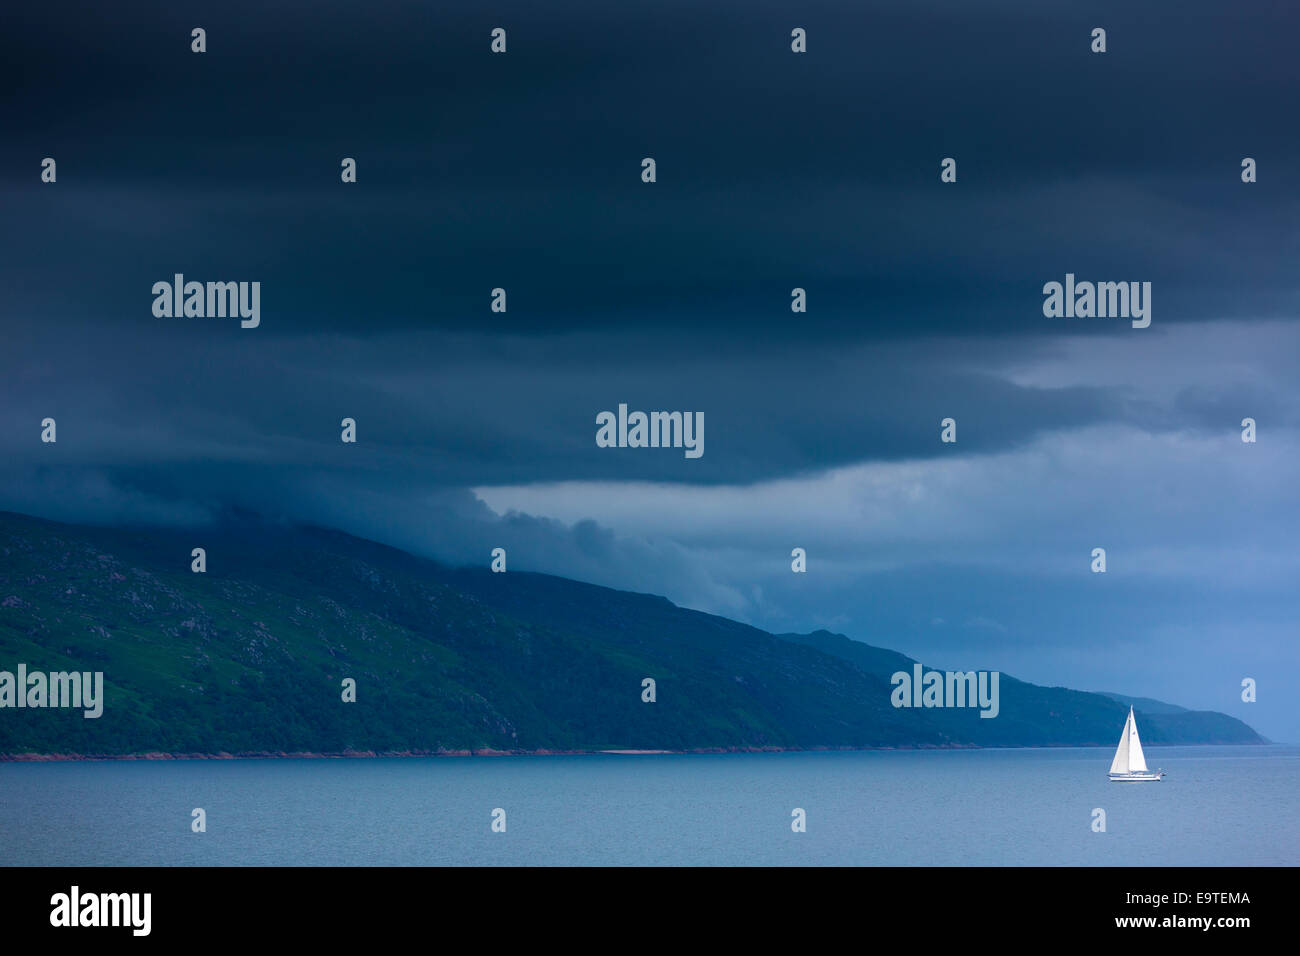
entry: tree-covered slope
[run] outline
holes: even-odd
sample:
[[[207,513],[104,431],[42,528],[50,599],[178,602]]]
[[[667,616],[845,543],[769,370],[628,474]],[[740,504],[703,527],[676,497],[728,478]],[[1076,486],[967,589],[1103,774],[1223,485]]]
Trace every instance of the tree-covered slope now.
[[[944,734],[983,746],[1031,746],[1063,744],[1113,746],[1118,742],[1129,706],[1134,706],[1143,741],[1149,744],[1229,744],[1265,742],[1247,724],[1222,713],[1193,711],[1155,700],[1034,685],[1003,674],[1000,678],[999,713],[996,719],[980,718],[977,711],[949,708],[930,710]],[[888,681],[894,672],[913,672],[914,659],[821,630],[807,635],[780,635],[786,640],[813,647],[854,664],[863,671]]]
[[[981,721],[971,712],[895,709],[889,703],[889,661],[908,658],[831,635],[777,636],[718,617],[681,609],[662,598],[588,585],[547,575],[450,568],[341,533],[241,518],[193,531],[77,527],[0,512],[0,670],[104,672],[104,716],[86,720],[79,711],[0,708],[0,753],[126,754],[157,751],[191,753],[595,749],[669,749],[1111,743],[1123,722],[1123,704],[1104,696],[1036,687],[1003,678],[1003,716]],[[1152,743],[1189,730],[1168,725],[1181,714],[1142,723]],[[1248,727],[1214,714],[1234,740],[1258,740]],[[194,546],[207,549],[207,573],[189,569]],[[641,702],[642,679],[657,681],[657,702]],[[357,681],[356,703],[341,700],[343,678]]]

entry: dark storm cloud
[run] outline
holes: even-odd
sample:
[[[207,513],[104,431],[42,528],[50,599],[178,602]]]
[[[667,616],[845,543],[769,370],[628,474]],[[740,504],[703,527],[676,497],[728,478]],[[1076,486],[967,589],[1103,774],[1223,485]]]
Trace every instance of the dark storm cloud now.
[[[1209,1],[1181,5],[1177,16],[1113,4],[1082,12],[1069,5],[670,3],[639,10],[621,4],[497,5],[489,12],[445,11],[424,3],[132,8],[105,11],[55,3],[17,10],[3,58],[17,80],[4,98],[4,279],[10,306],[48,315],[80,310],[120,324],[152,322],[142,288],[171,273],[258,278],[267,285],[267,335],[305,329],[458,328],[535,332],[600,324],[711,327],[786,340],[796,335],[896,337],[954,330],[1042,333],[1041,283],[1065,274],[1155,282],[1156,322],[1215,316],[1233,309],[1264,315],[1294,315],[1297,202],[1289,183],[1300,168],[1300,145],[1281,108],[1300,94],[1289,45],[1298,16],[1284,5],[1233,10]],[[792,329],[788,290],[808,287],[812,311]],[[53,190],[37,182],[38,160],[58,158],[61,180]],[[488,289],[507,287],[512,307],[504,317],[487,312]],[[1246,188],[1237,176],[1242,155],[1260,160],[1261,182]],[[1110,53],[1089,54],[1088,31],[1100,23],[1110,31]],[[510,53],[488,53],[488,30],[500,24],[510,31]],[[359,159],[360,183],[337,182],[343,155]],[[810,53],[790,54],[789,29],[808,28]],[[938,183],[941,157],[958,158],[959,183]],[[209,53],[188,52],[193,25],[208,29]],[[659,183],[639,182],[639,160],[658,159]]]
[[[1114,421],[1154,431],[1189,430],[1221,434],[1234,427],[1244,407],[1274,426],[1296,422],[1296,408],[1271,380],[1248,385],[1209,380],[1183,395],[1176,410],[1124,387],[1018,384],[998,371],[1006,363],[1051,357],[1050,348],[1000,339],[924,340],[832,347],[816,344],[778,349],[708,335],[586,334],[547,338],[406,333],[385,336],[264,338],[228,319],[191,319],[165,325],[169,336],[91,328],[79,323],[28,327],[0,362],[8,393],[4,450],[12,464],[60,461],[70,464],[136,467],[165,462],[165,479],[183,489],[197,486],[180,472],[187,465],[231,487],[251,481],[258,470],[341,473],[369,485],[377,477],[406,488],[494,485],[567,480],[633,480],[743,484],[856,463],[998,452],[1024,445],[1045,433]],[[603,449],[596,446],[596,415],[624,403],[632,410],[703,411],[704,455],[692,460],[676,449]],[[59,421],[61,444],[55,449],[36,442],[37,424],[48,415]],[[958,446],[939,442],[942,418],[958,421]],[[339,441],[343,417],[357,421],[359,445]]]
[[[1208,1],[1183,5],[1177,18],[1112,3],[1083,13],[1066,4],[758,4],[727,1],[634,7],[582,2],[551,9],[510,2],[483,13],[408,3],[102,9],[58,2],[15,10],[0,53],[13,82],[0,87],[4,228],[0,235],[8,457],[15,468],[38,461],[26,429],[51,413],[74,444],[58,451],[84,467],[137,470],[165,460],[156,491],[192,466],[232,487],[254,470],[329,472],[419,489],[600,478],[743,484],[861,461],[939,456],[938,420],[958,418],[962,454],[1004,451],[1051,431],[1115,421],[1153,430],[1222,430],[1245,404],[1275,425],[1294,421],[1294,404],[1276,385],[1210,376],[1172,401],[1153,401],[1118,383],[1014,382],[1002,369],[1035,358],[1060,333],[1126,336],[1136,353],[1187,318],[1294,315],[1298,142],[1280,110],[1300,90],[1288,43],[1297,18],[1285,5],[1229,12]],[[594,445],[594,415],[623,401],[633,409],[701,410],[707,418],[705,458],[604,453]],[[1152,281],[1153,329],[1137,333],[1121,321],[1044,319],[1041,285],[1070,271],[1083,278]],[[151,285],[180,271],[190,278],[260,280],[263,325],[252,333],[212,320],[154,318]],[[339,446],[338,420],[357,418],[365,454]],[[1236,172],[1242,154],[1259,158],[1262,181],[1246,187]],[[361,182],[339,183],[338,159],[357,156]],[[1088,53],[1092,25],[1109,29],[1110,53]],[[789,52],[790,26],[809,29],[809,54]],[[938,160],[958,157],[959,183],[938,182]],[[488,53],[489,30],[509,29],[509,54]],[[639,182],[641,156],[660,160],[660,182]],[[57,157],[59,183],[38,182],[38,160]],[[790,288],[808,289],[809,314],[790,313]],[[207,28],[209,53],[189,52],[189,30]],[[490,288],[508,291],[510,312],[489,312]]]
[[[1300,153],[1295,5],[1198,0],[1171,6],[951,0],[881,3],[720,0],[502,2],[456,10],[435,2],[78,4],[53,0],[6,9],[0,69],[0,507],[74,521],[201,523],[236,507],[328,525],[455,563],[485,564],[491,547],[508,547],[511,566],[666,595],[676,602],[787,631],[827,626],[943,664],[1004,668],[1020,677],[1225,708],[1240,675],[1293,672],[1297,339]],[[1041,286],[1070,272],[1085,280],[1152,281],[1152,325],[1044,318]],[[233,320],[154,318],[151,285],[180,271],[190,279],[261,281],[262,326],[250,332]],[[705,412],[705,454],[595,447],[595,414],[618,407]],[[1278,735],[1300,733],[1294,704],[1261,702]],[[1086,556],[1100,542],[1111,548],[1112,573],[1093,577]],[[789,573],[794,544],[809,547],[809,574]],[[510,31],[507,56],[487,52],[494,26]],[[789,52],[791,27],[808,28],[809,54]],[[940,418],[958,419],[958,445],[939,443]],[[1108,29],[1109,53],[1087,52],[1092,27]],[[359,183],[339,183],[341,157],[358,159]],[[58,159],[58,184],[38,182],[42,157]],[[1259,183],[1240,183],[1241,157],[1259,160]],[[188,52],[193,26],[208,29],[208,54]],[[343,416],[358,420],[358,445],[338,441]],[[940,184],[939,161],[956,157],[960,181]],[[1257,418],[1260,443],[1241,443],[1238,422]],[[489,291],[507,288],[509,313],[489,312]],[[58,444],[38,441],[43,417],[58,419]],[[658,183],[639,182],[643,156],[658,159]],[[808,289],[809,313],[790,313],[794,286]]]

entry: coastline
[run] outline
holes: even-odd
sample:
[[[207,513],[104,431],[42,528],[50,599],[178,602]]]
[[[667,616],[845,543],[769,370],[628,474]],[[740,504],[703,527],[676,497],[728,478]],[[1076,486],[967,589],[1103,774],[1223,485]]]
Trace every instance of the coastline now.
[[[235,760],[240,759],[346,759],[444,757],[565,756],[622,756],[714,754],[929,751],[938,750],[1040,750],[1110,748],[1114,745],[1099,742],[1010,747],[983,747],[969,744],[880,746],[876,747],[829,746],[807,747],[755,746],[676,749],[633,749],[629,748],[502,750],[488,748],[388,751],[298,752],[224,752],[206,753],[150,752],[130,754],[24,753],[0,753],[0,763],[25,763],[99,761]],[[1174,746],[1260,746],[1277,745],[1272,741],[1225,743],[1149,744],[1147,750]]]
[[[82,754],[70,753],[48,754],[25,753],[17,754],[0,754],[0,762],[145,761],[193,760],[278,759],[350,759],[424,757],[570,756],[599,755],[622,756],[748,753],[793,753],[804,752],[987,749],[966,745],[941,746],[839,747],[717,747],[676,750],[662,749],[568,749],[500,750],[488,748],[481,749],[381,751],[303,752],[176,753],[168,752],[151,752],[132,754]]]

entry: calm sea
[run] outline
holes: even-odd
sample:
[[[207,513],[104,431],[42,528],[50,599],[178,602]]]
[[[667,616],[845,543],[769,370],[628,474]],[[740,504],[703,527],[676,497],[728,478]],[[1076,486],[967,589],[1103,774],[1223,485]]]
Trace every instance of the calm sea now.
[[[573,864],[958,865],[1295,865],[1300,863],[1300,747],[1148,747],[1148,761],[1171,775],[1159,783],[1111,784],[1106,778],[1112,751],[1104,749],[702,755],[264,760],[0,764],[0,865],[313,865]],[[191,833],[191,810],[206,810],[207,833]],[[792,809],[806,811],[807,832],[791,832]],[[506,810],[506,833],[491,832],[493,809]],[[1106,833],[1092,832],[1094,807],[1106,812]]]

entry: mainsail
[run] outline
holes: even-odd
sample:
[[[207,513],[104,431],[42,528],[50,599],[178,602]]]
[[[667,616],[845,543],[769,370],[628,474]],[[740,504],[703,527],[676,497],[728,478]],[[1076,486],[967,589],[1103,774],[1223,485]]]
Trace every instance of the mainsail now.
[[[1110,774],[1126,774],[1129,770],[1129,752],[1130,730],[1132,726],[1132,709],[1126,720],[1118,746],[1110,770]]]
[[[1128,752],[1128,769],[1132,772],[1146,773],[1148,769],[1131,708],[1128,720],[1129,739]]]
[[[1137,730],[1132,708],[1131,707],[1110,770],[1111,774],[1126,774],[1132,772],[1148,772],[1147,766]]]

